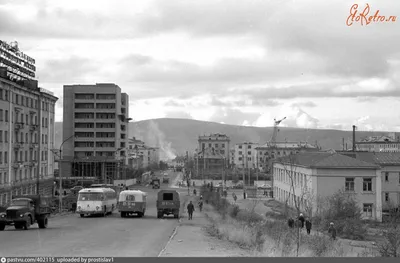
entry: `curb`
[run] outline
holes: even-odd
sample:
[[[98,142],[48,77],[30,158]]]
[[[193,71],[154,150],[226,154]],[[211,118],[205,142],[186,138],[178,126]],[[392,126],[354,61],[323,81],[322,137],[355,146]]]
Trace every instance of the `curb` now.
[[[169,239],[167,243],[164,247],[160,252],[157,257],[161,257],[163,253],[164,253],[171,242],[177,233],[178,229],[180,225],[179,223],[179,225],[175,227],[172,234]],[[180,220],[179,218],[179,222],[180,224]]]

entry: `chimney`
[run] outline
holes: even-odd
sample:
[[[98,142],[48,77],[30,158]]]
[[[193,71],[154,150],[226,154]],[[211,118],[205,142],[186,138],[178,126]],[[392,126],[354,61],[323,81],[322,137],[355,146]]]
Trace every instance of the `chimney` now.
[[[356,150],[356,146],[355,135],[356,126],[354,125],[353,125],[353,152],[357,151]]]

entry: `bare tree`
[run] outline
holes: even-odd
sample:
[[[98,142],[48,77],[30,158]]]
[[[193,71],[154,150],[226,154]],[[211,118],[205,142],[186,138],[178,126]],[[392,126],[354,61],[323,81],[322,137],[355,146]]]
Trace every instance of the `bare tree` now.
[[[300,215],[302,208],[307,212],[309,216],[312,216],[313,204],[314,199],[314,194],[312,190],[308,186],[309,182],[311,181],[311,177],[305,176],[299,176],[297,172],[297,167],[295,164],[294,155],[289,155],[281,159],[280,163],[283,165],[283,169],[289,180],[289,195],[285,203],[292,202],[297,214],[297,217]],[[301,241],[300,226],[297,226],[296,249],[296,255],[298,258]],[[297,218],[296,223],[299,223]]]
[[[400,257],[400,207],[392,203],[394,202],[388,202],[386,208],[388,212],[385,218],[386,228],[383,233],[384,240],[377,244],[379,252],[382,257]]]

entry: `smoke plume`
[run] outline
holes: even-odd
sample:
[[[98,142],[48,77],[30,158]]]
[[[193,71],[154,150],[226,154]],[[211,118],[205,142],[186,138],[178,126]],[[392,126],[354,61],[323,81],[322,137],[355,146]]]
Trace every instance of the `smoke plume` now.
[[[150,121],[148,126],[146,130],[142,133],[144,142],[149,146],[154,147],[158,147],[160,150],[160,159],[165,161],[166,160],[170,160],[175,158],[176,157],[175,150],[172,148],[171,143],[166,141],[164,133],[159,129],[158,124],[153,121]]]

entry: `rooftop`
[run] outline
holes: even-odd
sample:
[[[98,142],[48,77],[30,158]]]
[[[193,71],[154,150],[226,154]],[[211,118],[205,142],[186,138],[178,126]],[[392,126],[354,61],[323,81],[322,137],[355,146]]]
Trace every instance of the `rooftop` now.
[[[306,142],[275,142],[276,148],[302,148],[317,149],[317,147]],[[271,148],[271,144],[270,142],[266,142],[268,143],[258,146],[257,148]]]
[[[275,162],[282,163],[290,163],[311,168],[360,168],[375,169],[380,167],[375,164],[360,160],[337,153],[321,152],[310,152],[308,153],[301,153],[280,158]]]
[[[399,165],[400,167],[400,152],[340,152],[340,154],[355,158],[359,160],[380,165]]]

